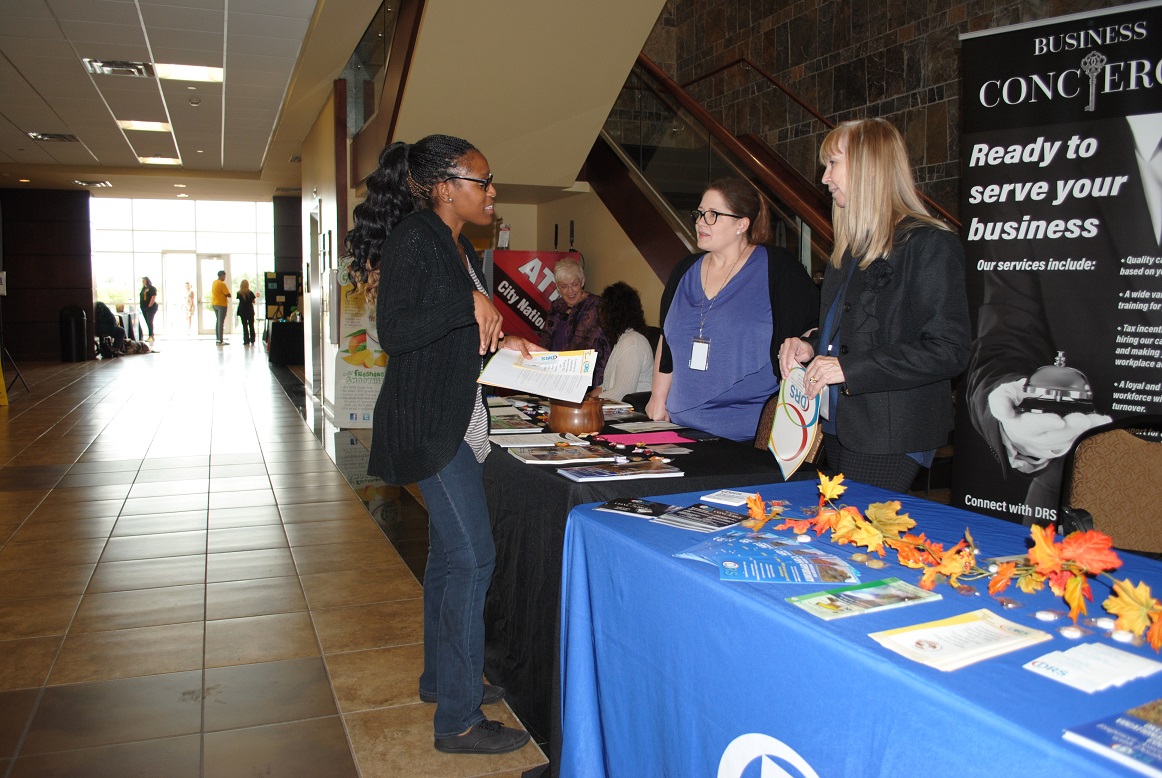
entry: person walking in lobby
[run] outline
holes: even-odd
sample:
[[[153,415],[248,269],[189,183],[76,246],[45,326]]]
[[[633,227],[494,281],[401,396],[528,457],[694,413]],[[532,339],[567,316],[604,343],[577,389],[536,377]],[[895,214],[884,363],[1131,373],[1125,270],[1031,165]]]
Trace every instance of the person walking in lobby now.
[[[823,443],[828,469],[852,480],[906,493],[921,466],[930,467],[936,449],[946,443],[953,424],[951,380],[966,368],[971,344],[963,248],[952,228],[928,214],[916,189],[902,135],[885,119],[846,121],[825,137],[819,154],[825,169],[822,180],[833,196],[834,247],[823,281],[819,328],[813,336],[788,338],[779,349],[779,364],[784,379],[795,366],[806,365],[807,395],[815,398],[826,386]]]
[[[149,277],[141,277],[142,287],[139,293],[139,297],[140,309],[146,323],[148,334],[148,341],[154,341],[154,318],[159,307],[157,300],[157,290],[152,284]]]
[[[483,464],[489,451],[487,412],[477,380],[485,356],[502,345],[527,352],[527,341],[502,334],[502,318],[485,291],[483,267],[469,239],[460,233],[466,225],[488,227],[493,223],[496,193],[486,158],[466,140],[433,134],[413,144],[396,142],[381,152],[378,169],[367,179],[367,199],[354,209],[355,224],[345,239],[353,275],[376,294],[377,336],[389,359],[374,411],[369,473],[392,485],[418,483],[429,514],[429,552],[424,578],[424,661],[419,683],[419,699],[436,704],[433,722],[435,749],[448,753],[491,754],[518,750],[529,741],[528,733],[486,718],[480,707],[503,699],[502,688],[483,683],[484,651],[484,602],[495,564],[495,548],[483,482]]]
[[[230,290],[225,281],[226,272],[222,270],[217,272],[217,277],[211,287],[211,304],[214,310],[216,319],[215,326],[216,342],[220,345],[224,344],[224,325],[226,318],[228,302],[230,297]]]
[[[244,345],[252,345],[255,341],[255,330],[254,326],[255,314],[255,308],[254,304],[257,296],[250,288],[248,280],[242,279],[236,296],[238,300],[237,309],[237,314],[242,324]]]

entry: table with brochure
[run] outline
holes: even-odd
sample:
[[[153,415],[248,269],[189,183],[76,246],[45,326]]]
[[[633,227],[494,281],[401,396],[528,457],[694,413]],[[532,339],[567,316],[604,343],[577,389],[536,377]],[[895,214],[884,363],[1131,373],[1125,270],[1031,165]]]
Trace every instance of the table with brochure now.
[[[1162,695],[1162,659],[1150,647],[1114,641],[1106,630],[1091,625],[1080,638],[1063,636],[1068,607],[1048,590],[1029,595],[1012,587],[1002,595],[1021,605],[1007,608],[988,595],[986,580],[975,581],[972,595],[941,584],[932,598],[915,595],[920,572],[900,566],[890,550],[881,570],[851,560],[854,546],[838,546],[813,534],[803,546],[848,561],[864,583],[891,581],[846,595],[833,583],[779,583],[732,580],[722,558],[751,551],[720,552],[706,541],[735,531],[705,535],[584,504],[572,510],[566,531],[561,590],[560,678],[562,730],[558,775],[853,776],[921,775],[950,771],[961,775],[1092,776],[1130,775],[1128,767],[1062,737],[1067,729],[1100,740],[1092,723],[1132,710],[1152,716]],[[896,499],[930,539],[952,547],[968,527],[984,558],[1024,553],[1027,527],[859,484],[851,484],[839,502],[865,509],[870,503]],[[954,657],[943,664],[918,661],[938,630],[966,628],[982,633],[998,626],[1017,648],[988,658]],[[764,500],[789,500],[789,514],[819,501],[816,481],[759,486]],[[1162,591],[1162,563],[1123,552],[1117,575]],[[1109,585],[1093,579],[1089,616],[1101,616]],[[649,497],[674,505],[693,505],[704,491]],[[783,542],[791,549],[798,541],[792,532],[771,532]],[[925,623],[924,634],[902,630]],[[835,597],[803,597],[827,590]]]
[[[486,635],[486,674],[490,681],[506,687],[506,699],[525,725],[553,751],[558,723],[556,685],[557,627],[562,549],[568,511],[580,504],[629,496],[646,496],[692,489],[708,491],[781,479],[773,455],[748,443],[717,439],[685,444],[692,452],[671,457],[684,473],[681,477],[647,478],[619,481],[574,482],[557,474],[558,468],[544,464],[525,464],[496,444],[485,464],[485,487],[492,518],[497,556],[496,568],[485,607]],[[606,433],[620,432],[607,425]]]

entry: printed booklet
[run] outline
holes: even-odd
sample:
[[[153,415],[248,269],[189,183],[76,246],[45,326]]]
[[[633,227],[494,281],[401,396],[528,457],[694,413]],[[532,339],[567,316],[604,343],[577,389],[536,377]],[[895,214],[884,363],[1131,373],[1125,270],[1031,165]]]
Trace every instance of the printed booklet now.
[[[942,599],[941,594],[931,591],[927,591],[893,577],[852,586],[790,597],[786,601],[824,620],[829,620]]]
[[[741,528],[733,528],[724,531],[684,551],[674,554],[674,558],[683,558],[707,563],[719,568],[721,580],[781,583],[859,583],[858,571],[841,558],[793,539],[779,536],[766,531],[754,532]]]
[[[676,506],[656,502],[639,498],[616,498],[596,507],[595,510],[643,518],[658,518],[669,511],[674,510]]]
[[[687,507],[672,507],[670,511],[654,519],[653,522],[705,533],[712,532],[734,526],[747,517],[735,512],[701,503],[697,503]]]
[[[1125,711],[1087,724],[1067,728],[1063,735],[1064,739],[1103,756],[1144,775],[1162,778],[1162,698]]]
[[[581,462],[598,463],[615,461],[614,455],[604,449],[597,447],[588,448],[579,446],[554,446],[550,447],[519,447],[507,449],[510,454],[519,460],[527,464],[546,465],[563,465]]]
[[[560,475],[577,482],[585,482],[666,477],[680,477],[685,473],[678,468],[656,460],[649,460],[624,464],[609,464],[560,468],[556,472]]]

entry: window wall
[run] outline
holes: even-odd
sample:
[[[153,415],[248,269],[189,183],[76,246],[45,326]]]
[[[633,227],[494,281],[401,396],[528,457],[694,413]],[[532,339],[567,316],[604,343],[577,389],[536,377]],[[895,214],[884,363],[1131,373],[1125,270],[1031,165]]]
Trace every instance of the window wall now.
[[[260,299],[255,312],[262,318],[263,273],[273,269],[273,207],[271,202],[235,202],[93,198],[90,202],[93,276],[97,299],[113,307],[136,308],[142,277],[148,277],[157,289],[159,310],[154,322],[156,334],[172,337],[191,337],[213,333],[214,318],[210,306],[210,288],[218,270],[225,270],[233,297],[244,278]],[[226,323],[232,326],[235,320],[232,300]]]

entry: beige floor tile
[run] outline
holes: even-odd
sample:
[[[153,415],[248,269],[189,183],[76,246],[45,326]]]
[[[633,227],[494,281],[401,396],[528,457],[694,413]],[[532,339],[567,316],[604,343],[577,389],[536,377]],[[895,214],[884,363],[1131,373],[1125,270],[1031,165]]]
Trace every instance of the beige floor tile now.
[[[270,479],[264,474],[260,475],[221,477],[215,478],[210,484],[211,493],[222,492],[230,492],[264,490],[271,489]]]
[[[142,469],[136,474],[135,485],[140,485],[150,483],[164,483],[188,481],[199,481],[208,483],[210,470],[208,466],[155,469]]]
[[[382,542],[383,534],[370,518],[365,515],[358,519],[347,519],[286,524],[286,535],[291,546],[298,546],[328,544],[348,542],[371,541]]]
[[[207,531],[192,531],[118,537],[108,540],[104,553],[101,558],[101,562],[113,562],[140,559],[194,555],[206,552]]]
[[[423,610],[422,599],[413,599],[334,609],[312,611],[316,629],[324,654],[372,649],[421,643],[423,639]]]
[[[366,508],[359,500],[344,500],[316,503],[282,504],[279,508],[283,522],[289,524],[294,523],[356,519],[364,517],[368,515]]]
[[[298,577],[293,576],[209,583],[206,589],[206,619],[225,619],[303,611],[308,609]]]
[[[418,681],[423,669],[423,643],[389,648],[334,654],[326,656],[326,663],[340,711],[346,713],[418,702]]]
[[[404,564],[400,562],[390,567],[377,569],[346,570],[301,576],[301,581],[307,600],[313,609],[332,608],[422,597],[422,587]]]
[[[293,559],[288,548],[266,549],[208,554],[207,581],[212,583],[238,580],[290,576],[296,573]]]
[[[156,626],[101,632],[71,634],[66,638],[49,678],[48,685],[68,684],[171,673],[202,668],[203,622]]]
[[[289,547],[287,537],[282,525],[263,525],[210,530],[208,538],[208,552],[215,553]]]
[[[205,619],[205,604],[206,590],[203,584],[110,592],[97,592],[86,594],[81,601],[71,628],[71,632],[93,632],[199,621]]]
[[[119,537],[205,530],[208,525],[208,510],[126,516],[118,519],[112,533],[113,538]]]
[[[258,506],[238,508],[216,508],[209,511],[209,526],[211,530],[277,524],[282,524],[282,519],[277,506]]]
[[[129,515],[157,514],[171,512],[181,512],[208,509],[209,495],[206,493],[196,494],[177,495],[170,497],[147,497],[132,499],[127,499],[121,513],[122,516]]]
[[[116,522],[115,517],[103,518],[80,519],[57,521],[44,521],[30,522],[12,536],[10,542],[15,543],[33,543],[67,541],[85,539],[105,539],[109,537]]]
[[[312,546],[300,546],[291,549],[300,575],[309,575],[313,573],[328,573],[340,570],[358,570],[364,568],[377,568],[388,567],[400,563],[400,556],[385,537],[384,539],[354,543],[330,543]]]
[[[28,639],[0,641],[0,655],[3,659],[0,663],[0,691],[39,687],[44,685],[64,638],[59,636]]]
[[[158,497],[167,497],[171,495],[201,495],[207,493],[210,489],[210,483],[208,478],[153,482],[137,482],[132,485],[128,495],[129,500]]]
[[[48,567],[7,571],[0,571],[0,602],[16,599],[27,599],[39,597],[49,597],[83,593],[88,586],[96,566],[92,565],[72,565],[74,566]]]
[[[98,560],[107,542],[103,539],[83,539],[79,540],[15,544],[10,544],[0,551],[0,571],[45,567],[72,566],[92,563]]]
[[[445,754],[434,750],[432,721],[434,706],[419,703],[343,715],[362,778],[412,778],[416,776],[440,776],[444,778],[468,778],[472,776],[517,773],[546,763],[544,756],[532,740],[522,749],[506,754],[485,756]],[[498,705],[488,714],[510,726],[521,726],[504,705]]]
[[[114,500],[122,500],[127,496],[131,486],[130,484],[106,484],[104,485],[54,489],[51,495],[45,501],[50,504],[58,503],[69,503]]]
[[[88,518],[117,518],[124,504],[124,499],[81,501],[65,501],[46,499],[29,517],[29,521],[61,521]]]
[[[218,667],[319,656],[320,652],[309,614],[302,612],[210,621],[206,621],[205,662],[207,667]]]
[[[276,504],[274,493],[269,488],[257,490],[234,492],[211,493],[209,497],[209,505],[211,509],[230,508],[249,508],[263,506],[272,506]]]
[[[206,581],[206,555],[191,555],[183,557],[175,557],[117,562],[104,562],[98,565],[89,584],[88,592],[106,592],[200,584]]]
[[[44,597],[27,600],[12,600],[0,603],[0,635],[5,639],[31,638],[65,634],[76,610],[81,598],[75,596]]]

